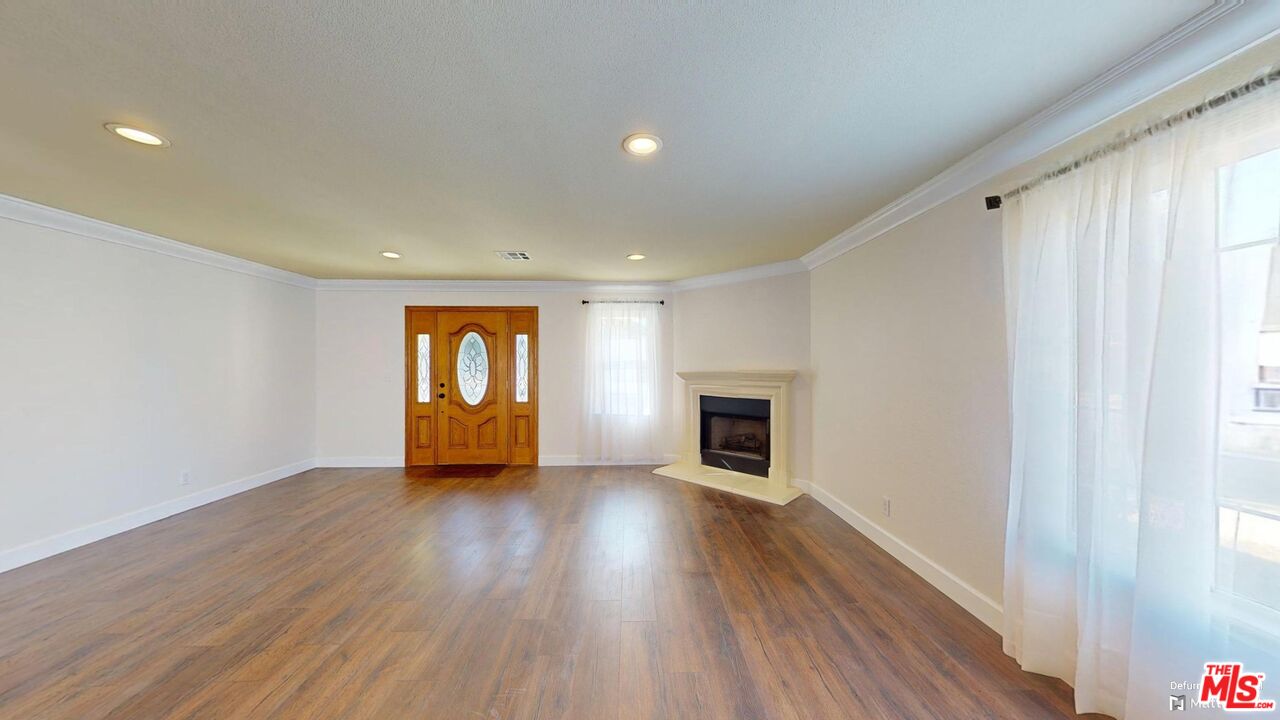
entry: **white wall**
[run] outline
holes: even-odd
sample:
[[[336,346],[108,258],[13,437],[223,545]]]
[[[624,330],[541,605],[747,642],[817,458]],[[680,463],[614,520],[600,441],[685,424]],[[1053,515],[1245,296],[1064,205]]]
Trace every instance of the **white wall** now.
[[[403,465],[404,445],[404,308],[409,305],[537,306],[539,310],[539,455],[541,464],[576,464],[579,455],[578,432],[581,421],[582,378],[587,314],[580,300],[599,296],[578,290],[550,292],[469,292],[405,290],[390,288],[356,289],[321,289],[317,293],[317,442],[320,465]],[[667,300],[663,315],[663,397],[670,397],[672,296],[625,294],[629,297],[661,297]],[[675,433],[670,433],[667,453],[675,454]]]
[[[674,364],[677,371],[794,370],[799,373],[793,384],[791,446],[792,475],[800,479],[811,479],[811,438],[810,297],[809,272],[790,274],[737,283],[683,291],[678,294],[674,312]],[[681,382],[677,379],[673,402],[675,423],[684,417],[682,406],[685,400]]]
[[[313,290],[0,217],[0,472],[0,571],[309,467],[314,454],[314,299]],[[180,474],[190,470],[191,483],[180,485]]]
[[[812,360],[814,376],[813,480],[819,489],[997,605],[1001,596],[1003,544],[1008,485],[1008,425],[1000,215],[984,210],[981,191],[969,191],[812,271]],[[892,499],[892,517],[882,515],[882,498]]]

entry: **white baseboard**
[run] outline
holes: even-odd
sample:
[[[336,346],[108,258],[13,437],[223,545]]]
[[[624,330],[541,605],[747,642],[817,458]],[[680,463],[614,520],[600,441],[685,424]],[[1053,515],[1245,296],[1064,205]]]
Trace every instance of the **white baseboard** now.
[[[637,466],[662,465],[676,462],[681,457],[677,454],[666,454],[650,462],[628,461],[610,462],[584,459],[579,455],[539,455],[539,466],[605,466],[609,465],[626,466]]]
[[[316,467],[327,468],[404,467],[404,456],[340,456],[338,457],[321,457],[316,459]]]
[[[10,570],[165,518],[315,468],[317,463],[312,459],[308,459],[219,485],[184,496],[66,532],[9,549],[0,552],[0,572]]]
[[[996,632],[1002,633],[1003,607],[914,548],[835,497],[825,490],[806,480],[793,480],[792,485],[803,490],[852,526]]]

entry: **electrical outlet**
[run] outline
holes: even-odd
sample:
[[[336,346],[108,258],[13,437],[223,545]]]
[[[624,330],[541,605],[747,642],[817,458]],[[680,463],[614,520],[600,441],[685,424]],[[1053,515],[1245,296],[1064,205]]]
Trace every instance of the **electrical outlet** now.
[[[886,496],[882,498],[882,514],[886,517],[891,517],[891,499]]]
[[[191,471],[188,470],[181,472],[179,482],[181,486],[187,486],[191,484]]]

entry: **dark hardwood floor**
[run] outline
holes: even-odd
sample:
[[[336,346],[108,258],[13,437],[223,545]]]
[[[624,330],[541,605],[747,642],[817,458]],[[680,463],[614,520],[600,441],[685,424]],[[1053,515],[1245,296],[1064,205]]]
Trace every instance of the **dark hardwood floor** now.
[[[0,718],[532,718],[597,720],[607,718],[1072,718],[1070,688],[1057,681],[1021,672],[1001,650],[998,636],[807,496],[784,509],[649,474],[647,468],[511,468],[493,477],[426,477],[395,469],[316,470],[0,575]]]

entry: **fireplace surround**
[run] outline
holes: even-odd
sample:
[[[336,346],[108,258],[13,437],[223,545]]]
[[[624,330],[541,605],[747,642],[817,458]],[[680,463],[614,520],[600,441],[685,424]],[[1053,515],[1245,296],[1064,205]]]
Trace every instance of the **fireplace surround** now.
[[[685,384],[684,442],[679,462],[656,469],[657,474],[707,486],[778,504],[785,504],[802,493],[791,485],[788,451],[789,431],[790,386],[795,371],[720,371],[716,372],[677,372]]]

